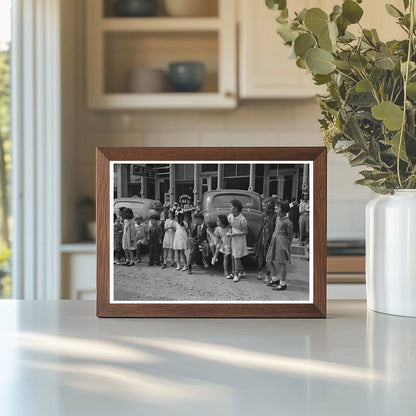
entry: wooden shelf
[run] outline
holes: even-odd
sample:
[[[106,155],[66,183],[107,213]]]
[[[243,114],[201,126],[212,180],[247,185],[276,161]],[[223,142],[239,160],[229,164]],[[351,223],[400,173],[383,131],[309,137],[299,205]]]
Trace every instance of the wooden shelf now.
[[[158,32],[181,31],[192,31],[196,32],[203,31],[216,31],[220,29],[221,25],[221,19],[213,17],[201,18],[188,18],[156,17],[154,18],[105,18],[101,20],[101,30],[108,32],[113,31],[120,32],[124,31],[147,32]]]
[[[103,94],[94,101],[89,103],[95,108],[104,110],[107,109],[159,109],[163,108],[192,109],[198,109],[209,108],[213,109],[220,108],[235,108],[235,97],[221,96],[216,93],[169,93],[147,94],[119,93],[121,94]]]
[[[365,274],[365,256],[327,256],[327,272],[333,274]]]

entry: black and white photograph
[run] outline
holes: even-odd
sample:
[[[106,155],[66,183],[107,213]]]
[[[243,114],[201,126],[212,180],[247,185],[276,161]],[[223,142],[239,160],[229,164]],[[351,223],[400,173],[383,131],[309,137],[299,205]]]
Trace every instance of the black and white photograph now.
[[[303,161],[261,162],[180,162],[110,162],[110,230],[110,303],[172,302],[179,303],[232,302],[311,303],[313,299],[313,248],[309,243],[312,238],[313,214],[312,163]]]

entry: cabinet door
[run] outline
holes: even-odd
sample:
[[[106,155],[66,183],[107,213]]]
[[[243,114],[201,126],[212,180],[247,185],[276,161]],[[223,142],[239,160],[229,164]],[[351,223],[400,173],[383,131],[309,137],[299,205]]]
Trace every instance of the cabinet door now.
[[[240,37],[239,60],[240,75],[239,86],[241,98],[302,98],[314,96],[323,90],[314,85],[310,74],[296,66],[295,60],[289,58],[292,49],[284,45],[277,32],[277,24],[275,18],[278,12],[267,9],[264,1],[239,0],[238,4],[240,16]],[[322,6],[323,1],[299,0],[296,3],[296,10],[300,10],[305,7],[322,7],[329,10],[329,8]]]
[[[238,0],[240,24],[239,73],[240,98],[305,98],[324,93],[326,89],[314,85],[310,74],[296,66],[295,61],[289,58],[292,50],[283,44],[282,39],[277,34],[276,11],[268,10],[264,1]],[[377,0],[367,0],[360,5],[364,10],[364,15],[361,22],[364,27],[377,29],[381,39],[385,41],[395,38],[403,38],[403,33],[395,21],[386,11],[384,3]],[[329,13],[335,4],[342,4],[342,0],[298,0],[289,5],[291,11],[299,11],[304,8],[319,7]],[[403,8],[402,0],[392,0],[388,2],[396,5],[399,9]],[[360,30],[359,25],[351,25],[348,30],[358,34]]]

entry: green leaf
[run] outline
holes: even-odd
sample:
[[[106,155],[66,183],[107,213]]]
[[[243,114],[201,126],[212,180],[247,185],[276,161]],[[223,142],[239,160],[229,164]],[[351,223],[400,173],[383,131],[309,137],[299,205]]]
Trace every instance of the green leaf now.
[[[343,13],[342,15],[349,24],[353,24],[359,22],[363,14],[363,10],[355,1],[349,0],[345,0],[342,6]]]
[[[329,16],[331,22],[335,22],[342,14],[342,7],[338,5],[334,5],[332,13]]]
[[[366,161],[367,157],[367,155],[363,152],[360,153],[360,154],[351,160],[350,161],[350,165],[351,167],[355,167],[361,165]]]
[[[400,130],[402,125],[403,111],[400,106],[397,105],[390,101],[384,101],[379,104],[372,107],[372,116],[378,120],[382,120],[386,128],[393,131]]]
[[[294,44],[294,48],[296,55],[296,56],[304,58],[309,49],[313,48],[316,44],[316,42],[314,38],[311,34],[307,33],[301,33],[295,40]]]
[[[320,48],[325,50],[329,52],[333,52],[334,50],[334,46],[330,36],[328,26],[327,29],[319,34],[318,37],[318,44]]]
[[[385,140],[381,141],[382,143],[387,145],[391,147],[391,150],[396,157],[398,156],[399,150],[400,136],[400,132],[399,132],[395,135],[394,135],[391,141],[387,141]],[[405,141],[403,140],[400,153],[400,159],[406,162],[408,162],[408,160],[405,149]]]
[[[281,15],[281,18],[286,19],[288,19],[289,13],[288,15],[288,10],[289,9],[285,8],[281,11],[280,17]]]
[[[394,68],[395,62],[394,62],[392,57],[378,56],[377,58],[376,56],[375,63],[376,67],[386,70],[393,70]]]
[[[289,43],[295,40],[298,35],[298,32],[292,29],[292,27],[288,24],[280,24],[277,31],[278,33],[286,43]]]
[[[301,57],[299,57],[296,59],[296,63],[297,67],[301,68],[302,69],[308,69],[305,58]]]
[[[411,82],[407,84],[407,96],[408,98],[416,100],[416,82]]]
[[[318,35],[326,30],[327,30],[328,20],[329,22],[328,16],[322,9],[318,8],[312,8],[307,10],[305,14],[304,23],[309,30],[316,35]]]
[[[334,151],[338,153],[341,153],[347,151],[350,147],[354,145],[354,142],[349,140],[338,140],[334,147]]]
[[[366,79],[359,81],[356,85],[356,91],[360,93],[361,92],[371,92],[372,88],[371,87],[371,83],[367,80]]]
[[[377,180],[384,179],[390,176],[392,174],[389,172],[382,172],[374,170],[369,170],[371,171],[363,171],[359,172],[364,178],[368,179]]]
[[[286,8],[287,7],[287,3],[286,0],[265,0],[265,3],[268,8],[272,10],[282,10]]]
[[[409,0],[403,0],[403,2],[405,10],[409,7]]]
[[[304,21],[305,15],[307,11],[307,10],[305,7],[302,11],[296,14],[296,18],[299,22],[303,23]]]
[[[350,70],[352,69],[352,65],[347,61],[339,60],[333,60],[332,63],[338,68],[342,70]]]
[[[345,31],[344,35],[339,37],[338,40],[338,42],[343,43],[349,43],[357,38],[356,37],[356,36],[350,32],[349,31]],[[337,24],[337,28],[339,31],[339,27]]]
[[[315,74],[313,77],[313,79],[315,83],[315,85],[321,85],[329,83],[331,80],[331,76],[329,75],[323,75]]]
[[[348,23],[345,18],[341,15],[342,16],[339,16],[336,22],[338,29],[339,33],[341,37],[345,35],[347,27],[348,27]]]
[[[352,55],[349,61],[353,67],[359,70],[362,70],[368,63],[366,59],[362,56],[358,54],[353,54],[355,55]]]
[[[333,59],[333,55],[329,52],[318,48],[313,48],[308,51],[306,55],[306,62],[310,71],[314,74],[325,75],[330,73],[334,71],[335,67],[336,66],[332,63]]]
[[[388,13],[392,16],[397,18],[402,17],[405,15],[398,9],[394,6],[390,4],[386,4],[385,7]]]
[[[379,38],[378,34],[376,29],[371,29],[371,31],[373,38],[376,42],[379,42],[380,41]]]

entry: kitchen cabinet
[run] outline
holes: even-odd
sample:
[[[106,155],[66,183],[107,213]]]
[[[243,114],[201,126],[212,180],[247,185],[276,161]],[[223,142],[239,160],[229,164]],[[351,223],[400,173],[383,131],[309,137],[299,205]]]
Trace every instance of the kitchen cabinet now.
[[[325,93],[325,87],[314,85],[310,74],[297,67],[294,60],[290,59],[291,49],[283,44],[282,40],[277,33],[277,25],[275,18],[279,12],[268,10],[263,1],[243,0],[238,0],[239,16],[239,96],[243,99],[277,99],[306,98]],[[388,15],[383,4],[382,6],[378,0],[367,0],[360,5],[364,10],[364,14],[361,24],[367,28],[376,28],[382,41],[394,38],[403,38],[403,34],[398,25],[394,25],[394,18]],[[336,2],[329,0],[299,0],[294,4],[289,4],[289,10],[299,11],[304,8],[319,7],[329,13],[332,9],[334,4],[341,4],[341,1]],[[401,0],[394,0],[390,2],[402,10],[403,5]],[[351,25],[348,30],[356,33],[361,29],[356,25]]]
[[[322,88],[314,85],[311,76],[301,69],[297,67],[294,60],[289,58],[292,50],[283,44],[282,40],[277,34],[277,24],[275,20],[278,12],[267,9],[263,1],[239,0],[238,4],[239,9],[239,94],[241,99],[283,99],[312,97],[323,92]],[[300,10],[304,7],[324,7],[323,1],[315,0],[298,0],[296,4],[296,10]]]
[[[89,109],[116,109],[205,108],[217,109],[224,108],[234,108],[237,104],[236,7],[234,0],[208,0],[218,3],[217,16],[197,17],[171,17],[163,14],[153,17],[115,17],[107,2],[102,0],[88,0],[86,4],[87,10],[86,26],[87,40],[87,101]],[[154,93],[141,93],[129,92],[127,79],[130,71],[142,68],[168,70],[169,63],[178,61],[198,61],[204,63],[206,74],[205,81],[201,91],[193,93],[178,93],[168,88],[162,92]]]

